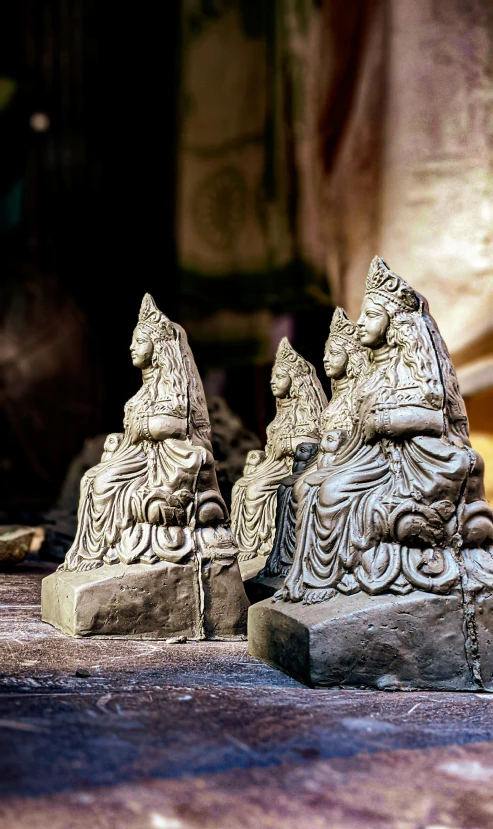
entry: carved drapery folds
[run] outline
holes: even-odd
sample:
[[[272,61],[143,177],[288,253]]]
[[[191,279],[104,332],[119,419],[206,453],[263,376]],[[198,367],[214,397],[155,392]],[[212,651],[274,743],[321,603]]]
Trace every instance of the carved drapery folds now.
[[[296,527],[277,528],[277,533],[291,539],[292,567],[284,556],[283,569],[276,565],[277,573],[290,570],[276,598],[307,603],[326,601],[337,592],[349,594],[361,591],[374,595],[388,592],[401,595],[418,590],[444,595],[459,587],[467,594],[493,584],[493,514],[484,497],[482,459],[470,446],[467,419],[452,362],[425,299],[389,269],[381,258],[373,258],[366,282],[366,291],[354,339],[368,358],[352,375],[350,383],[333,379],[333,397],[325,416],[343,400],[348,420],[340,437],[321,423],[322,443],[331,442],[332,454],[326,462],[320,453],[316,469],[308,469],[293,483],[289,510]],[[342,318],[338,311],[331,336],[336,340],[336,329]]]
[[[202,385],[184,329],[171,321],[158,309],[152,297],[147,293],[143,300],[131,347],[133,364],[142,370],[143,384],[137,393],[125,406],[124,433],[107,440],[101,462],[86,473],[82,479],[77,534],[63,565],[64,570],[84,571],[119,562],[126,564],[186,561],[197,545],[208,546],[213,536],[214,547],[233,558],[237,553],[228,524],[228,513],[217,484],[211,445],[210,424]]]

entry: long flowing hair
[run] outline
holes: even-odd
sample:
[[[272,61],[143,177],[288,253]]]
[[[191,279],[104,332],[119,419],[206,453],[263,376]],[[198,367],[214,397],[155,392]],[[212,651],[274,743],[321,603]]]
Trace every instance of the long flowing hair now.
[[[210,422],[202,383],[184,329],[176,323],[169,323],[169,333],[146,330],[153,344],[152,366],[159,370],[153,385],[152,393],[153,403],[163,405],[170,415],[187,419],[187,431],[189,435],[194,431],[198,431],[202,437],[210,442],[211,438]]]
[[[420,311],[406,312],[400,311],[394,312],[390,302],[386,309],[391,321],[386,334],[388,344],[398,348],[409,371],[411,376],[418,386],[425,400],[435,409],[442,408],[444,403],[444,392],[437,357],[424,319]]]
[[[321,413],[328,404],[327,398],[313,365],[304,359],[306,370],[302,372],[290,371],[291,383],[290,396],[297,399],[299,408],[300,422],[313,424],[317,432]]]
[[[327,405],[327,398],[313,366],[293,349],[288,339],[284,336],[279,345],[276,357],[275,365],[288,374],[291,380],[289,395],[293,404],[290,408],[293,428],[302,424],[308,424],[313,432],[318,433],[319,422],[321,413]],[[279,415],[284,406],[283,402],[277,398],[276,410]]]
[[[368,350],[357,342],[353,344],[341,342],[340,338],[332,338],[329,336],[328,344],[332,339],[332,344],[346,353],[347,357],[346,372],[345,376],[352,381],[356,381],[364,375],[368,368],[369,362]],[[344,377],[339,380],[332,379],[331,384],[332,396],[335,396],[338,392],[340,384]]]

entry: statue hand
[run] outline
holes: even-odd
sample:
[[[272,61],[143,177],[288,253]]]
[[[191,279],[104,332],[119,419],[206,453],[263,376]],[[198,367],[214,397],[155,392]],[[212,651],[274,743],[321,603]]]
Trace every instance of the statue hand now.
[[[375,437],[377,433],[377,421],[375,412],[371,412],[367,415],[363,425],[363,430],[364,438],[366,443],[370,443]]]
[[[133,444],[137,444],[142,440],[140,435],[138,421],[134,418],[131,422],[129,427],[129,431],[130,439]]]

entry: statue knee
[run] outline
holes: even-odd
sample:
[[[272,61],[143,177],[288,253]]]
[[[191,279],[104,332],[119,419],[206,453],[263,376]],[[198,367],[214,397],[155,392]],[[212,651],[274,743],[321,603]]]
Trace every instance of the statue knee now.
[[[463,517],[462,534],[464,546],[473,547],[479,547],[487,540],[493,540],[493,511],[485,501],[479,501],[465,506]]]
[[[301,503],[307,495],[310,490],[310,488],[308,484],[302,480],[298,480],[294,485],[292,492],[292,499],[295,504]]]
[[[257,500],[265,495],[265,489],[263,485],[262,481],[252,481],[246,488],[246,499],[252,501]]]

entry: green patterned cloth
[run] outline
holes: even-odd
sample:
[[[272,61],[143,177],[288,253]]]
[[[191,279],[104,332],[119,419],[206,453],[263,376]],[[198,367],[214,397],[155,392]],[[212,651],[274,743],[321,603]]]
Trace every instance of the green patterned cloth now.
[[[199,346],[204,363],[222,368],[247,363],[263,364],[269,360],[270,332],[276,316],[309,308],[315,304],[329,304],[324,251],[317,210],[316,125],[315,90],[319,9],[311,0],[183,0],[182,96],[178,167],[178,213],[177,230],[183,318],[194,344]]]

